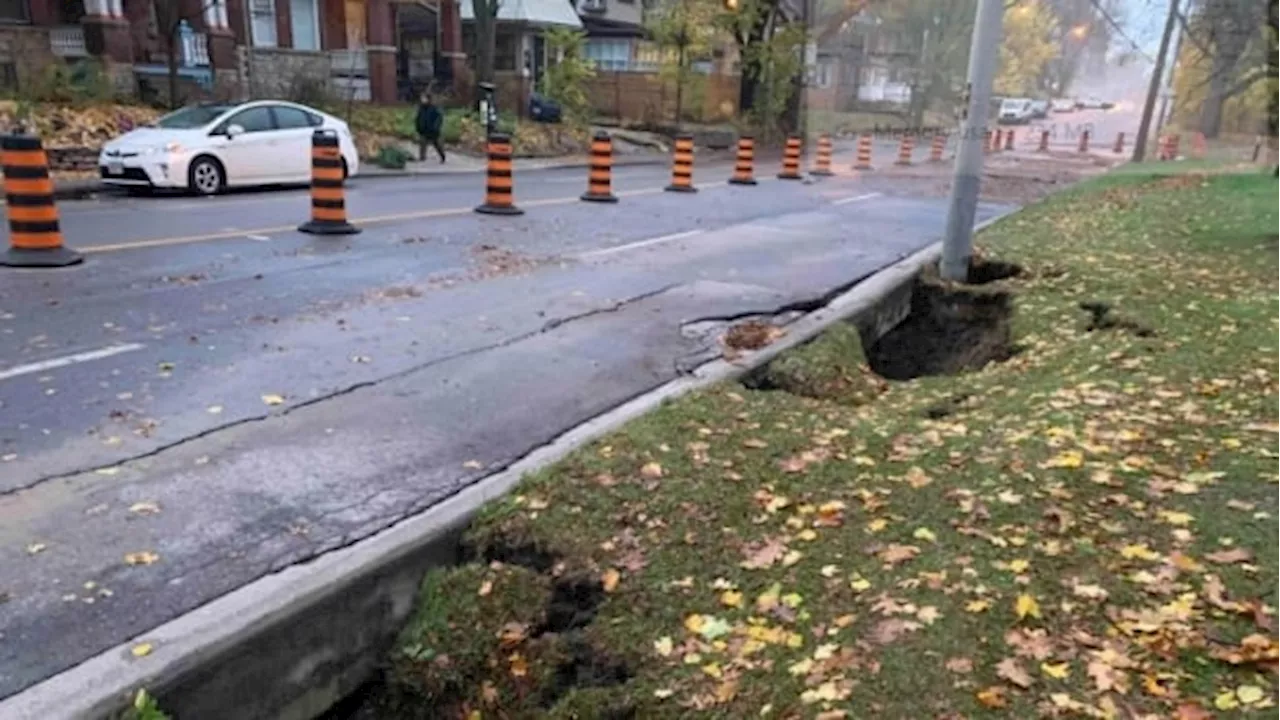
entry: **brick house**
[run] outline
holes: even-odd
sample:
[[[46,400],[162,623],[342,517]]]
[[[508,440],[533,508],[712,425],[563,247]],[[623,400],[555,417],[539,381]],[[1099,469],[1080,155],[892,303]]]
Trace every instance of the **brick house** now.
[[[189,94],[223,97],[289,97],[301,99],[322,95],[389,103],[407,95],[411,84],[452,85],[466,59],[461,50],[461,30],[458,0],[399,2],[391,0],[0,0],[0,86],[20,89],[37,81],[44,67],[61,59],[70,63],[89,58],[100,59],[120,91],[144,96],[166,86],[167,58],[154,3],[175,3],[181,20],[177,52],[180,78]]]

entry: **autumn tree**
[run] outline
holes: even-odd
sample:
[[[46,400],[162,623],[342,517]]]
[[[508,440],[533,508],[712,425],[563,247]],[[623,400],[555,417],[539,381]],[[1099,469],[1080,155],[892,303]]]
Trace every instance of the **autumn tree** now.
[[[1274,25],[1268,22],[1270,4],[1252,0],[1202,0],[1185,20],[1183,48],[1185,63],[1180,62],[1178,76],[1174,80],[1180,88],[1179,105],[1190,108],[1189,101],[1199,108],[1198,127],[1207,138],[1216,137],[1221,131],[1224,108],[1231,100],[1251,90],[1268,77],[1275,52]]]
[[[1058,49],[1054,42],[1057,20],[1053,13],[1043,0],[1025,0],[1006,9],[1004,16],[1004,31],[999,56],[999,70],[995,80],[995,89],[998,94],[1020,96],[1035,94],[1040,88],[1049,62],[1057,56]]]
[[[717,1],[710,0],[674,0],[658,7],[646,15],[646,27],[655,44],[663,51],[663,62],[662,73],[672,78],[676,84],[675,113],[675,123],[680,124],[684,111],[684,103],[690,80],[692,64],[698,60],[709,56],[716,33],[717,19],[721,11]]]
[[[496,38],[497,18],[502,0],[471,0],[474,18],[476,65],[476,79],[478,83],[494,83],[494,68],[496,52]]]

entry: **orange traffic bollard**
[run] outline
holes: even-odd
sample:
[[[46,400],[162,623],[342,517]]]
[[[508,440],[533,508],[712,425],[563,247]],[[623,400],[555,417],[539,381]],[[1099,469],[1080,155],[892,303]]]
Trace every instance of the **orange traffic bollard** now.
[[[691,193],[698,191],[693,185],[694,140],[692,135],[686,134],[677,137],[675,141],[673,160],[672,183],[665,188],[666,191]]]
[[[932,140],[930,151],[929,162],[934,163],[943,161],[943,155],[946,143],[946,136],[940,132],[935,134]]]
[[[994,133],[994,140],[992,148],[993,151],[998,152],[1003,149],[1004,141],[1004,133],[1003,129],[997,128]]]
[[[797,180],[802,179],[800,168],[802,143],[800,138],[795,136],[789,136],[786,141],[781,172],[776,176],[780,179]]]
[[[901,166],[907,166],[911,165],[914,140],[913,136],[909,133],[904,133],[900,143],[897,160],[895,164]]]
[[[984,135],[983,148],[984,152],[991,152],[992,148],[992,143],[993,135],[991,130],[985,130]]]
[[[1087,153],[1089,150],[1089,131],[1084,129],[1081,133],[1078,148],[1078,152],[1083,153]]]
[[[859,137],[856,153],[856,158],[854,169],[868,171],[873,169],[872,162],[872,137],[870,133],[863,132]]]
[[[298,231],[321,235],[342,235],[359,233],[360,229],[353,226],[347,221],[343,183],[343,163],[337,134],[333,130],[318,130],[312,133],[311,152],[311,219],[298,227]]]
[[[832,142],[829,135],[823,134],[818,137],[817,149],[814,166],[810,169],[810,174],[816,176],[830,176],[834,174],[831,169]]]
[[[1124,144],[1125,136],[1124,132],[1119,132],[1116,137],[1116,139],[1112,150],[1114,154],[1120,154],[1124,152]]]
[[[611,192],[612,147],[611,136],[602,131],[598,131],[592,138],[590,153],[590,160],[587,192],[580,197],[585,201],[615,203],[619,199]]]
[[[23,135],[0,135],[0,163],[3,169],[3,180],[10,233],[10,248],[0,256],[0,265],[15,267],[63,267],[81,262],[84,257],[64,246],[46,154],[38,137]]]
[[[1175,133],[1169,136],[1169,142],[1168,151],[1170,160],[1176,160],[1179,155],[1180,135]]]
[[[1004,149],[1011,152],[1014,148],[1015,138],[1015,132],[1012,128],[1006,131],[1004,142]]]
[[[473,209],[478,213],[500,215],[521,215],[524,211],[514,204],[513,163],[513,153],[510,138],[507,134],[495,133],[488,136],[486,149],[487,153],[486,183],[485,202]]]
[[[1205,137],[1202,132],[1195,132],[1192,136],[1192,152],[1194,157],[1202,158],[1206,155],[1207,149],[1207,145]]]
[[[737,185],[756,185],[757,182],[754,177],[754,140],[752,136],[741,136],[738,141],[734,172],[728,182]]]
[[[1049,144],[1050,132],[1044,129],[1041,133],[1039,145],[1036,152],[1049,152]]]

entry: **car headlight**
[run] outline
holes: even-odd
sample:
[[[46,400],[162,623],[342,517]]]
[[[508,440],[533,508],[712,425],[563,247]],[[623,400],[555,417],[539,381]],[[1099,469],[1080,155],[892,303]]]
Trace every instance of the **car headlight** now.
[[[163,148],[165,152],[172,153],[181,153],[184,149],[181,143],[175,141],[166,144]]]

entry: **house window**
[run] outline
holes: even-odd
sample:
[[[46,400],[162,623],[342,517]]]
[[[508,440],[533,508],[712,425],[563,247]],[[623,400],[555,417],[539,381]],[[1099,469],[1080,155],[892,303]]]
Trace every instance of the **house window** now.
[[[292,39],[294,48],[301,50],[320,50],[318,10],[317,0],[289,0],[290,4]]]
[[[585,58],[593,62],[598,69],[606,71],[625,71],[630,67],[631,51],[631,45],[628,40],[622,39],[594,38],[587,41],[585,48]]]
[[[255,47],[277,47],[276,15],[274,0],[250,0],[252,42]]]
[[[29,18],[27,4],[27,0],[0,0],[0,22],[27,22]]]
[[[521,38],[519,34],[509,31],[505,32],[499,29],[496,34],[495,43],[494,70],[499,71],[511,71],[516,69],[516,60]]]

